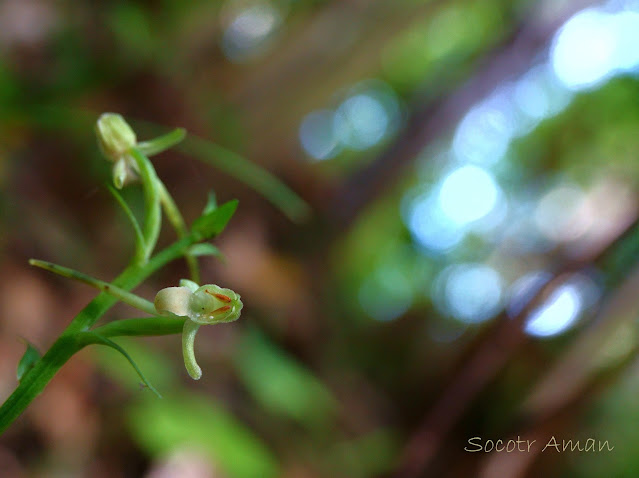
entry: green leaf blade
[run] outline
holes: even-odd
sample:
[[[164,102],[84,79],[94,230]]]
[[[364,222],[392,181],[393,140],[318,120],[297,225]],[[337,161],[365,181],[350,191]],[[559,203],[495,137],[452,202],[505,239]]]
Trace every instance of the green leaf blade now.
[[[266,442],[248,426],[237,418],[212,396],[192,393],[176,393],[161,400],[152,400],[148,397],[131,407],[128,416],[128,420],[134,439],[153,457],[165,456],[178,449],[193,448],[205,454],[220,468],[223,475],[232,478],[274,478],[282,475],[282,470],[274,453]]]
[[[129,363],[134,369],[144,384],[149,389],[160,398],[162,398],[161,394],[154,387],[147,379],[131,356],[119,345],[113,341],[95,332],[84,332],[84,338],[88,344],[98,344],[107,346],[119,352]]]
[[[216,209],[218,208],[217,199],[215,192],[212,190],[208,193],[207,203],[201,215],[205,215],[212,212]]]
[[[259,404],[272,413],[295,421],[311,429],[320,430],[333,424],[337,414],[338,404],[337,400],[321,379],[291,356],[281,349],[259,330],[252,328],[244,337],[237,348],[234,363],[240,379]]]
[[[225,228],[237,209],[238,200],[231,200],[211,212],[204,214],[194,221],[192,228],[192,234],[199,240],[208,240],[220,234]]]

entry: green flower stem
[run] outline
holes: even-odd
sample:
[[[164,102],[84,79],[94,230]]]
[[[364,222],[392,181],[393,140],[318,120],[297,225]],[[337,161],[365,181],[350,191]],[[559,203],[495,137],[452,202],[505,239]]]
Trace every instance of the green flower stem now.
[[[135,148],[130,148],[129,153],[135,161],[142,184],[145,198],[145,222],[142,230],[145,241],[145,246],[141,257],[136,257],[137,261],[141,263],[146,262],[151,255],[155,247],[160,232],[161,224],[160,192],[157,185],[160,181],[149,159],[141,153]]]
[[[158,179],[157,186],[159,192],[160,200],[167,217],[174,228],[179,238],[185,237],[188,233],[188,231],[184,220],[179,210],[172,197],[161,180]],[[199,283],[200,281],[200,272],[196,257],[188,252],[185,257],[189,270],[191,278],[194,282]]]
[[[44,387],[64,364],[85,345],[74,335],[62,334],[42,358],[34,364],[32,368],[24,374],[18,386],[0,408],[0,434],[4,431],[24,410],[36,396],[40,394]]]
[[[103,326],[94,329],[91,331],[105,337],[136,336],[155,336],[177,334],[182,333],[186,318],[182,317],[165,317],[158,316],[149,318],[134,318],[118,320],[110,322]]]
[[[164,150],[166,145],[162,143],[156,149],[152,148],[156,140],[148,142],[131,149],[130,153],[138,167],[145,194],[145,201],[146,207],[145,216],[147,220],[144,234],[147,247],[141,260],[146,260],[152,251],[159,234],[161,221],[160,212],[160,205],[163,207],[168,219],[176,231],[178,238],[182,238],[189,234],[184,220],[172,197],[161,180],[157,176],[149,159],[140,151],[149,151],[153,153]],[[190,254],[186,254],[185,256],[193,282],[199,283],[200,279],[199,269],[196,258]],[[184,136],[184,131],[177,130],[167,136],[176,136],[170,138],[172,142],[180,142]]]
[[[185,366],[188,373],[194,380],[199,380],[202,375],[201,369],[196,361],[194,351],[194,345],[195,337],[200,325],[190,320],[185,320],[182,335],[182,347]]]
[[[29,264],[86,284],[112,295],[123,302],[143,311],[153,315],[157,314],[154,306],[151,302],[114,285],[94,278],[78,271],[48,262],[34,259],[30,259]]]
[[[94,299],[73,319],[71,323],[41,359],[35,363],[33,367],[24,374],[18,386],[0,408],[0,433],[8,427],[42,391],[46,385],[69,358],[87,344],[82,338],[82,332],[88,331],[107,310],[119,300],[103,291]],[[128,290],[134,288],[154,272],[169,262],[182,256],[185,252],[195,241],[191,235],[176,242],[153,257],[146,264],[135,264],[128,267],[113,281],[113,285],[121,289]]]

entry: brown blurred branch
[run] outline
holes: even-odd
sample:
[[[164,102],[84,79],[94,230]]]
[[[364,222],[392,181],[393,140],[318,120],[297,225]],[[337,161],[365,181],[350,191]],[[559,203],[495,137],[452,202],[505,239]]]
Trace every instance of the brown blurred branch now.
[[[540,305],[556,287],[564,281],[565,275],[560,275],[546,284],[518,316],[511,320],[504,314],[500,315],[497,324],[478,348],[464,363],[430,409],[426,416],[406,445],[401,460],[399,469],[401,477],[416,477],[428,465],[440,448],[443,440],[472,401],[488,382],[494,378],[520,344],[527,340],[522,327],[530,312]]]
[[[573,272],[584,269],[587,265],[598,264],[604,271],[608,278],[606,285],[608,291],[613,291],[634,267],[639,259],[639,221],[635,220],[631,226],[616,238],[592,260],[568,262],[559,265],[553,278],[544,285],[535,296],[515,318],[509,318],[504,312],[499,316],[494,327],[479,344],[476,352],[465,361],[431,408],[406,445],[400,462],[399,471],[401,477],[417,477],[422,472],[435,456],[442,444],[443,440],[482,389],[496,376],[519,346],[527,340],[522,327],[530,313],[539,307],[558,286]]]
[[[449,92],[441,90],[439,99],[422,101],[418,99],[402,131],[389,147],[367,166],[350,177],[335,194],[333,202],[329,204],[330,210],[339,212],[342,226],[349,226],[362,208],[389,188],[430,142],[448,132],[474,104],[504,82],[525,72],[542,52],[559,26],[576,12],[594,3],[592,0],[573,0],[557,6],[541,5],[543,11],[527,17],[525,23],[518,28],[486,57],[481,58],[479,67],[471,73],[471,79],[456,89]],[[433,97],[435,93],[429,91],[429,98]]]
[[[582,411],[587,404],[591,402],[625,373],[639,362],[639,347],[636,343],[624,358],[603,373],[597,374],[584,381],[580,375],[575,379],[568,375],[564,375],[564,379],[570,392],[561,397],[560,402],[554,402],[546,408],[540,409],[533,415],[527,417],[528,428],[517,434],[516,438],[524,440],[537,440],[537,443],[543,443],[563,429],[568,428]],[[523,478],[539,457],[542,447],[535,447],[528,453],[518,453],[503,455],[492,453],[485,458],[478,471],[478,477],[483,478],[490,478],[497,476],[504,478]],[[565,362],[566,356],[559,361],[559,367],[555,367],[548,376],[552,376],[555,371]],[[590,370],[593,360],[586,360],[584,368]],[[546,381],[542,380],[541,387],[536,387],[531,396],[535,396]],[[637,276],[632,282],[636,285]],[[635,315],[632,320],[637,320]]]

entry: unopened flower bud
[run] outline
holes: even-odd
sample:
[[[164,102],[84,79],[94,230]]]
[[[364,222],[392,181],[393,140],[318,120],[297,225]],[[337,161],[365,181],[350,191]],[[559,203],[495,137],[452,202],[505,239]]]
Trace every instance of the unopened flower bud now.
[[[100,149],[107,159],[115,162],[122,158],[130,149],[136,145],[137,141],[135,133],[121,115],[114,113],[104,113],[99,118],[96,124],[96,132]]]

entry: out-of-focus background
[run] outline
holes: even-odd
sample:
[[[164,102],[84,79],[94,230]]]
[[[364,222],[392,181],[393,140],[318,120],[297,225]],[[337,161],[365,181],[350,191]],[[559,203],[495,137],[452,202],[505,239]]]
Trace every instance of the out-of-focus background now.
[[[30,256],[53,261],[108,280],[118,274],[132,253],[133,234],[106,187],[111,175],[95,144],[92,124],[103,110],[125,114],[144,139],[180,125],[192,134],[181,149],[154,157],[154,165],[190,221],[196,218],[213,188],[220,201],[239,198],[238,212],[217,242],[226,262],[203,259],[203,278],[240,292],[246,306],[239,322],[202,329],[195,347],[205,376],[195,383],[184,373],[178,336],[121,341],[165,398],[161,400],[143,388],[126,362],[114,352],[89,348],[73,358],[0,440],[0,477],[419,477],[639,476],[639,329],[639,225],[639,3],[633,0],[586,1],[422,0],[278,0],[63,2],[40,0],[2,0],[0,10],[0,401],[12,392],[25,338],[44,351],[95,292],[87,287],[26,266]],[[178,260],[136,290],[147,299],[188,273]],[[497,440],[537,440],[529,451],[489,452]],[[112,319],[138,315],[120,304],[107,314]],[[124,196],[139,210],[140,192],[128,187]],[[266,169],[292,190],[285,190],[261,171]],[[170,243],[173,231],[165,228],[160,242]],[[560,448],[541,449],[554,436]]]

